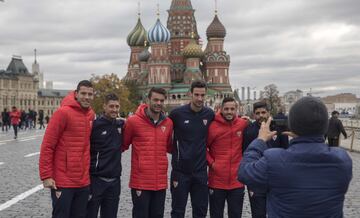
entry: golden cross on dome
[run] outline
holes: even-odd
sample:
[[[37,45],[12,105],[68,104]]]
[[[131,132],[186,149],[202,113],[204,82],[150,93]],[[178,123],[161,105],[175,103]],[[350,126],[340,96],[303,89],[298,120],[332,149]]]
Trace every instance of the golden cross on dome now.
[[[215,14],[219,13],[218,12],[218,3],[217,5],[218,1],[216,0],[215,1]]]
[[[141,12],[141,8],[140,1],[138,1],[138,16],[139,18],[141,14],[140,10]]]

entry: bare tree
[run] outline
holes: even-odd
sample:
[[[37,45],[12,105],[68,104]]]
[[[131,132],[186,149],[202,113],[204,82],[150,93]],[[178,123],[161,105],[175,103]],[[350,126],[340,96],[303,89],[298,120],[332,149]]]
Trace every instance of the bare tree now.
[[[274,115],[276,114],[281,104],[281,100],[279,96],[279,92],[276,85],[275,84],[271,84],[266,86],[265,85],[263,95],[264,99],[268,105],[271,114]]]

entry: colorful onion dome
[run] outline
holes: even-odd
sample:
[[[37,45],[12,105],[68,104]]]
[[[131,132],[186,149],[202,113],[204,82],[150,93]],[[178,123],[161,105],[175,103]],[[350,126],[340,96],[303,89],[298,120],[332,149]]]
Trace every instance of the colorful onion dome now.
[[[224,26],[220,21],[217,15],[216,14],[212,22],[208,27],[206,31],[207,38],[224,38],[226,35],[226,30]]]
[[[204,54],[200,45],[196,44],[195,39],[191,40],[189,44],[185,47],[183,51],[183,55],[187,58],[201,58]]]
[[[130,33],[127,38],[127,42],[129,46],[143,46],[145,41],[147,40],[147,33],[141,22],[140,18],[139,18],[135,27]]]
[[[148,47],[145,47],[145,48],[138,56],[139,61],[142,62],[147,62],[150,57],[151,53],[148,51]]]
[[[148,32],[148,39],[150,43],[156,43],[167,42],[170,40],[170,36],[171,36],[170,32],[160,21],[160,19],[157,19],[156,23]]]

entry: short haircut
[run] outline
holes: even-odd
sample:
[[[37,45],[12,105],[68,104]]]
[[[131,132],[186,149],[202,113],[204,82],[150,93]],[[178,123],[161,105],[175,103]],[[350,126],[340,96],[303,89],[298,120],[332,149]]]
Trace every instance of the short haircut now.
[[[106,104],[110,101],[112,100],[113,101],[119,101],[119,97],[115,94],[114,93],[110,93],[106,95],[104,99],[104,103]]]
[[[339,112],[335,110],[336,111],[334,111],[330,114],[333,116],[337,114],[338,116],[339,114]]]
[[[80,89],[80,87],[85,86],[83,87],[93,88],[93,87],[92,83],[88,80],[83,80],[79,82],[77,86],[76,91],[77,93]]]
[[[201,80],[196,80],[192,82],[190,91],[191,91],[192,94],[194,89],[195,88],[203,88],[207,89],[207,85],[206,85],[205,81]]]
[[[222,102],[221,106],[223,107],[225,103],[230,102],[235,102],[236,104],[236,100],[232,97],[225,97]]]
[[[253,112],[256,112],[254,111],[260,108],[263,108],[268,111],[269,111],[269,109],[266,102],[260,101],[261,102],[257,102],[253,104]]]
[[[166,98],[166,90],[162,88],[153,87],[149,90],[148,94],[148,98],[151,99],[152,93],[155,93],[153,92],[164,95]]]

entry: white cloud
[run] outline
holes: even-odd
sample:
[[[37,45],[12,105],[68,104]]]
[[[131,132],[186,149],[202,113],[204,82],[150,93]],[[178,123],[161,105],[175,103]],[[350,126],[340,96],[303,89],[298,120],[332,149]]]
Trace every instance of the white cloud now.
[[[297,88],[305,90],[316,90],[330,93],[351,91],[360,95],[360,65],[359,61],[360,39],[360,0],[319,0],[315,1],[301,0],[274,0],[270,1],[256,0],[249,1],[241,0],[219,0],[219,16],[228,31],[224,47],[230,55],[232,62],[230,67],[231,81],[234,87],[249,86],[259,88],[271,83],[276,83],[282,92]],[[73,88],[78,80],[90,77],[91,74],[101,74],[115,72],[122,76],[126,71],[130,51],[125,38],[135,25],[137,17],[137,0],[108,0],[104,1],[94,0],[10,0],[0,4],[0,68],[6,68],[13,54],[21,55],[29,69],[33,60],[33,49],[38,48],[39,61],[46,80],[54,80],[54,88]],[[167,10],[170,6],[170,0],[141,0],[142,22],[148,30],[156,21],[156,4],[160,2],[161,18],[164,25],[167,20]],[[198,25],[198,30],[205,45],[206,41],[205,31],[213,18],[214,3],[208,0],[192,0]]]

